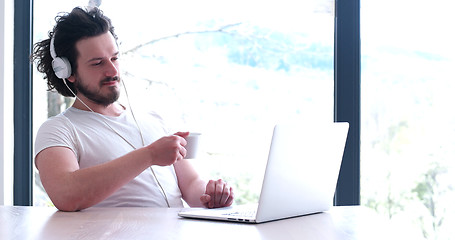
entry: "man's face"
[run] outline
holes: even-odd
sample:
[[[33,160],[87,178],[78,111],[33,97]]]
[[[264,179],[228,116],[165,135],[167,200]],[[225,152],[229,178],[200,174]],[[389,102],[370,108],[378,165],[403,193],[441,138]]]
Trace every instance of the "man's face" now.
[[[119,51],[115,40],[109,31],[106,33],[98,36],[86,38],[78,41],[76,44],[76,48],[79,54],[77,61],[78,69],[68,80],[74,83],[77,90],[78,97],[84,97],[93,102],[101,105],[106,106],[114,102],[119,98],[120,90],[119,85],[120,77],[118,57]]]

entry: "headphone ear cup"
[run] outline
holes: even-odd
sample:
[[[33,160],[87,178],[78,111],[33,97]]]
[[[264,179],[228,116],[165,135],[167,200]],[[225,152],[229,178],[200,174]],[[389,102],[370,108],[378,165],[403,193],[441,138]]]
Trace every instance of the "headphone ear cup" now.
[[[71,75],[71,65],[68,59],[64,57],[56,57],[52,62],[52,67],[56,76],[61,79],[66,79],[70,77]]]

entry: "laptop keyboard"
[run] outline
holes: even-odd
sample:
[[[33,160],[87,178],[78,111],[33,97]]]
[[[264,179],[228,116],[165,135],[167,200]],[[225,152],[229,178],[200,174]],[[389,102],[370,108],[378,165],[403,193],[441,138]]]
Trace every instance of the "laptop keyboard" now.
[[[240,211],[236,211],[228,212],[221,215],[227,216],[234,217],[252,218],[256,216],[256,210],[244,210]]]

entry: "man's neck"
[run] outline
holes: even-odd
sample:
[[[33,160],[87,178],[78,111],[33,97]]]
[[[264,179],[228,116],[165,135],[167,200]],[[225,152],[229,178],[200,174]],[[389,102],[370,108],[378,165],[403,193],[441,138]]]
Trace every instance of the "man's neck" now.
[[[87,106],[82,103],[79,99],[76,99],[72,106],[73,107],[81,110],[88,111],[92,111],[103,115],[110,116],[118,116],[126,109],[122,105],[116,102],[113,103],[106,106],[94,103],[92,101],[88,100],[83,100],[86,105],[87,103]],[[89,108],[86,107],[88,106]]]

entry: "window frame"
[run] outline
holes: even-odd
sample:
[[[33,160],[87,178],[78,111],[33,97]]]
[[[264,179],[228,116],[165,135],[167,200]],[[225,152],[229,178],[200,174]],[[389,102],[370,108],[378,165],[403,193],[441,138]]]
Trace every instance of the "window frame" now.
[[[334,201],[335,205],[360,205],[360,99],[360,75],[361,68],[360,63],[361,58],[360,33],[360,0],[336,0],[335,19],[335,58],[334,71],[335,75],[334,82],[334,121],[339,122],[349,122],[350,126],[338,182]]]
[[[31,206],[33,203],[33,159],[32,155],[33,143],[32,109],[33,105],[32,100],[32,65],[29,59],[32,50],[33,28],[33,0],[15,0],[14,4],[14,91],[14,160],[13,197],[13,205]]]
[[[334,35],[335,41],[334,56],[334,122],[349,122],[350,126],[334,202],[335,205],[360,205],[360,199],[360,0],[335,0],[335,30]],[[32,112],[33,107],[32,82],[33,78],[32,67],[29,57],[32,51],[33,42],[33,0],[14,0],[14,88],[14,194],[14,205],[20,205],[29,206],[33,205],[33,139]]]

